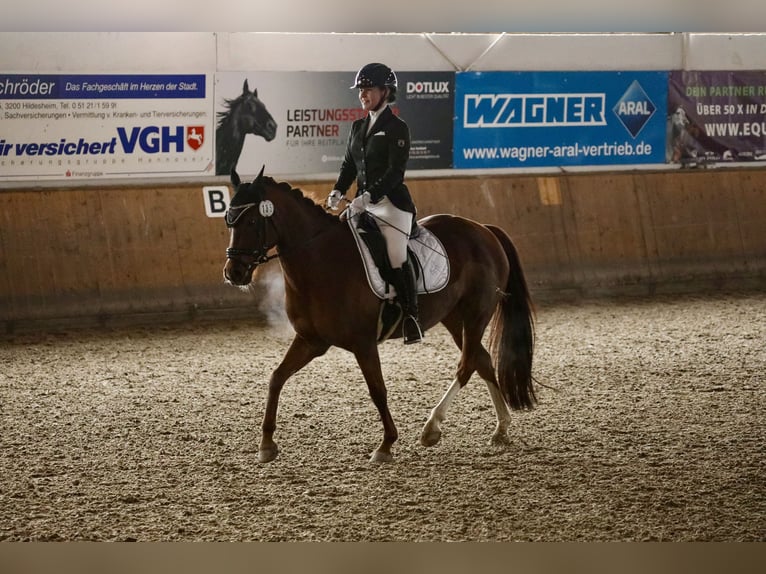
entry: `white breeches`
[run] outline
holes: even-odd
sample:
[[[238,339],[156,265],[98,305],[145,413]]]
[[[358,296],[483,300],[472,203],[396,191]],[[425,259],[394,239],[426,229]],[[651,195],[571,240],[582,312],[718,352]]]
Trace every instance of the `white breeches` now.
[[[374,215],[375,219],[385,239],[391,266],[395,269],[400,268],[406,262],[407,254],[407,244],[412,223],[413,215],[409,212],[401,210],[394,205],[387,197],[383,197],[378,203],[367,205],[367,211]]]

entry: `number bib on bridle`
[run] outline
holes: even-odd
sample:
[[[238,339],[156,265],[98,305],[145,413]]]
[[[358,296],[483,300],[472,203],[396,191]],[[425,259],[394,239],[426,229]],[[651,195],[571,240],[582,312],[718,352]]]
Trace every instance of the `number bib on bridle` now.
[[[240,218],[254,206],[258,205],[259,214],[264,218],[271,217],[274,213],[274,204],[269,200],[263,200],[258,203],[251,203],[239,206],[231,207],[225,212],[225,220],[227,227],[234,227]]]

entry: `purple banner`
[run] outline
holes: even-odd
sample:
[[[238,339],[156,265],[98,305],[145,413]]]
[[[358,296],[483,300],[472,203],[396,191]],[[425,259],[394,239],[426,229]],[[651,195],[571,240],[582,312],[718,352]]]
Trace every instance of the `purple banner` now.
[[[666,160],[670,163],[679,163],[685,166],[703,165],[707,163],[725,162],[766,161],[766,71],[675,71],[670,74],[668,102],[667,149]]]

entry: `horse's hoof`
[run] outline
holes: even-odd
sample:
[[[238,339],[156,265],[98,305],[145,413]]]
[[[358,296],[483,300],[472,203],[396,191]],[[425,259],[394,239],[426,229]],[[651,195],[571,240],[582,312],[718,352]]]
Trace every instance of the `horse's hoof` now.
[[[500,446],[505,447],[511,445],[511,440],[506,432],[495,432],[492,436],[490,444],[494,446]]]
[[[370,462],[379,463],[388,463],[393,461],[393,457],[391,453],[383,452],[379,450],[375,450],[372,454],[370,458]]]
[[[421,444],[426,447],[431,447],[436,445],[439,443],[441,436],[441,432],[437,431],[433,431],[429,433],[422,433],[420,440]]]
[[[260,463],[267,463],[272,461],[276,459],[278,455],[278,449],[276,445],[272,447],[268,448],[262,448],[259,450],[258,461]]]
[[[436,445],[440,440],[442,434],[440,430],[424,430],[421,435],[420,440],[421,445],[427,447],[431,447]]]

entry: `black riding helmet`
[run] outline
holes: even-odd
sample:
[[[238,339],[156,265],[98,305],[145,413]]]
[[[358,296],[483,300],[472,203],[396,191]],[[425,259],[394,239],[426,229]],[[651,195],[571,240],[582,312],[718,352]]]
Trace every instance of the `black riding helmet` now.
[[[361,68],[356,75],[354,83],[350,88],[352,89],[377,87],[389,89],[389,94],[388,101],[393,102],[395,98],[398,85],[396,76],[393,70],[384,64],[380,63],[369,63]]]

